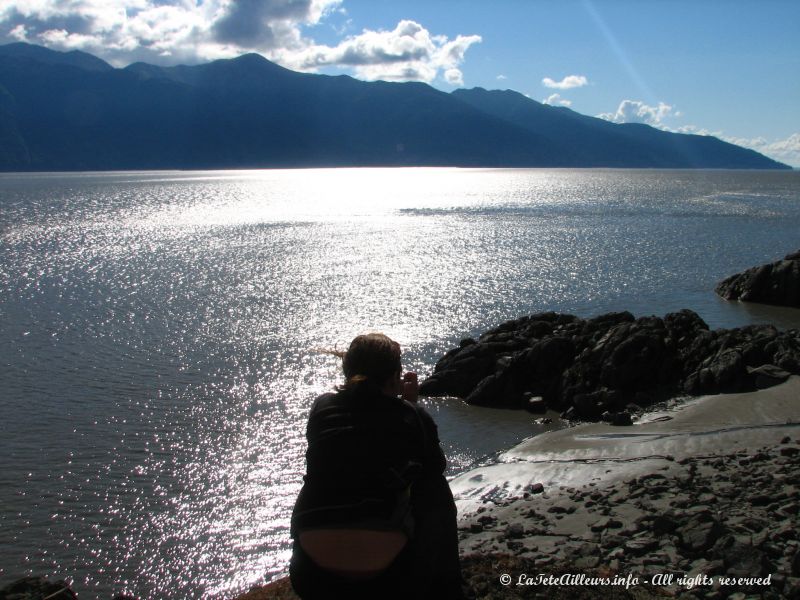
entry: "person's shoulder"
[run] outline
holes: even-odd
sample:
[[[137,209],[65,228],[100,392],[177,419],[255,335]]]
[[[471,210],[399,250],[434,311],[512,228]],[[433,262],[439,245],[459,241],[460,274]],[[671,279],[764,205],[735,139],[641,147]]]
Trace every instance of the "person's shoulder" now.
[[[314,399],[314,404],[322,403],[330,401],[339,395],[339,391],[329,391],[331,392],[326,392],[317,396],[315,400]]]
[[[426,424],[429,424],[435,427],[435,422],[432,416],[428,410],[418,403],[414,403],[403,401],[407,404],[413,409]]]
[[[315,398],[312,404],[310,412],[311,415],[328,406],[330,406],[335,402],[339,395],[339,392],[334,391],[321,394]]]
[[[424,437],[427,438],[431,438],[438,441],[438,428],[435,421],[429,411],[418,403],[412,403],[405,400],[400,400],[409,407],[407,408],[415,414],[417,422],[421,425]]]

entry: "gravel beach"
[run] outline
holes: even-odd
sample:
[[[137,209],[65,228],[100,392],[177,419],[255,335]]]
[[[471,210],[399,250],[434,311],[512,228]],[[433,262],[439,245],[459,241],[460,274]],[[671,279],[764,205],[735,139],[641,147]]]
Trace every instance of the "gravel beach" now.
[[[507,573],[514,588],[529,583],[528,578],[553,574],[599,572],[619,582],[653,583],[669,594],[705,598],[725,598],[735,593],[767,598],[800,597],[800,380],[797,376],[781,385],[754,393],[708,396],[643,417],[632,427],[615,427],[605,424],[582,425],[537,436],[502,455],[499,463],[460,476],[451,483],[461,510],[461,547],[464,555],[509,553],[524,561],[532,571]],[[497,572],[495,581],[469,581],[479,597],[495,597],[503,573]]]

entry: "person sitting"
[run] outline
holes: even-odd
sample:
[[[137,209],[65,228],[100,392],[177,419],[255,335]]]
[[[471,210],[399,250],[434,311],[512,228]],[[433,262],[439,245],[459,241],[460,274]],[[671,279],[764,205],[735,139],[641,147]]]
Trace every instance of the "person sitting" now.
[[[311,408],[307,428],[306,474],[292,514],[291,531],[294,546],[289,572],[294,591],[305,600],[340,598],[462,598],[455,504],[444,474],[446,463],[433,418],[417,403],[418,391],[416,373],[402,374],[400,345],[381,333],[356,336],[345,353],[336,353],[341,357],[346,382],[334,392],[320,395]]]

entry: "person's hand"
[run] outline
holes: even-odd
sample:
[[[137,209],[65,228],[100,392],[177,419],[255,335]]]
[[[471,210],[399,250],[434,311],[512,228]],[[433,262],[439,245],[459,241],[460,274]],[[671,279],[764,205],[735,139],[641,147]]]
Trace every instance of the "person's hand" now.
[[[419,396],[418,375],[414,372],[406,372],[403,377],[402,395],[402,399],[415,404],[418,400]]]

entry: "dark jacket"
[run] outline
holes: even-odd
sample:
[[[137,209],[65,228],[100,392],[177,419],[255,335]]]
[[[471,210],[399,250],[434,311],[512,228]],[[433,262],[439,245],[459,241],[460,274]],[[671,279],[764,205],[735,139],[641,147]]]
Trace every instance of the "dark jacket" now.
[[[452,505],[452,497],[443,474],[446,467],[446,461],[440,446],[435,422],[424,409],[401,399],[383,394],[376,390],[362,387],[356,391],[348,390],[325,394],[317,398],[310,412],[307,430],[306,477],[292,515],[292,537],[302,530],[328,527],[407,528],[409,511],[415,517],[421,516],[431,502],[442,503],[442,493],[446,494],[445,502]]]

